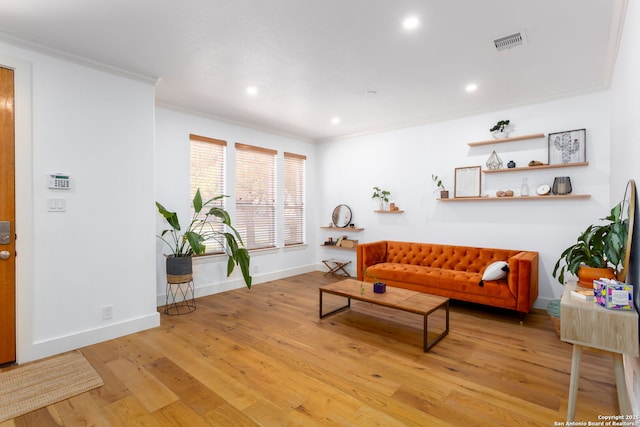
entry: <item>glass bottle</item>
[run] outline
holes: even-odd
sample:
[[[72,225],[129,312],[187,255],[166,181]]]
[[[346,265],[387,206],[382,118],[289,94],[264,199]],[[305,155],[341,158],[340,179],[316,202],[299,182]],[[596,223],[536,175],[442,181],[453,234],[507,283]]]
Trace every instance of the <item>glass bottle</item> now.
[[[529,196],[529,189],[528,182],[526,177],[523,177],[522,179],[521,192],[521,196]]]

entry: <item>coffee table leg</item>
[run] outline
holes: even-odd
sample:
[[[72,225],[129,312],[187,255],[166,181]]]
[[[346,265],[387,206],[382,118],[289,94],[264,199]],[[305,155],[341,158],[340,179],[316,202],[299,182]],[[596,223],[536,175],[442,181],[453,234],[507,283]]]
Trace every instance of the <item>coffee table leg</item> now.
[[[319,316],[321,319],[337,313],[347,309],[350,308],[351,298],[347,297],[347,305],[338,308],[325,314],[323,314],[323,308],[322,310],[323,302],[323,293],[324,293],[322,289],[320,289],[319,300]]]
[[[424,353],[428,351],[430,347],[428,341],[428,315],[429,314],[425,313],[424,318],[424,326],[423,335],[424,333],[423,342],[423,347]]]
[[[449,330],[449,300],[429,313],[424,314],[424,329],[423,346],[424,352],[427,352],[448,334]],[[428,315],[436,311],[441,308],[445,308],[446,324],[445,330],[432,341],[430,343],[428,340]]]

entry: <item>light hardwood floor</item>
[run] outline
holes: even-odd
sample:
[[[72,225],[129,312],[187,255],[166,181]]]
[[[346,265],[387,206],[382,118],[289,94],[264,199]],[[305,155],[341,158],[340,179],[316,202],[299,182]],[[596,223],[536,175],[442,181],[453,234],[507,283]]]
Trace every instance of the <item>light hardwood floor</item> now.
[[[553,426],[565,420],[572,346],[559,340],[545,311],[535,309],[520,326],[516,313],[456,302],[451,305],[450,334],[428,353],[422,351],[422,317],[355,301],[352,309],[321,320],[318,316],[318,285],[338,280],[315,272],[197,299],[197,311],[183,316],[162,316],[161,327],[80,349],[106,382],[102,387],[4,423],[0,426],[259,426]],[[584,353],[575,420],[598,421],[598,415],[618,414],[611,358],[606,354]],[[326,310],[345,302],[338,297],[325,296]],[[443,326],[443,315],[429,320],[432,327]]]

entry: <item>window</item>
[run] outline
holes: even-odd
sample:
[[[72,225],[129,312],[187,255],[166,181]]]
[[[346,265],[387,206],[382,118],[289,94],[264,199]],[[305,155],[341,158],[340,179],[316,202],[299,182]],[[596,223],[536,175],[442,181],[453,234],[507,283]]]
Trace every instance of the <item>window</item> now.
[[[300,244],[304,243],[304,219],[305,215],[304,206],[305,193],[304,192],[306,156],[289,153],[284,152],[284,246]]]
[[[198,188],[200,189],[201,195],[204,202],[225,193],[225,154],[227,142],[221,140],[190,134],[190,195],[192,200]],[[221,253],[223,249],[219,242],[215,241],[207,242],[206,253]],[[224,207],[223,199],[213,202],[211,206],[215,206]],[[218,231],[223,231],[223,225],[220,224]],[[192,218],[194,213],[192,205],[191,212]],[[204,217],[203,211],[199,217]]]
[[[235,225],[241,236],[247,249],[258,249],[275,247],[276,187],[276,151],[242,144],[236,143],[236,221]]]

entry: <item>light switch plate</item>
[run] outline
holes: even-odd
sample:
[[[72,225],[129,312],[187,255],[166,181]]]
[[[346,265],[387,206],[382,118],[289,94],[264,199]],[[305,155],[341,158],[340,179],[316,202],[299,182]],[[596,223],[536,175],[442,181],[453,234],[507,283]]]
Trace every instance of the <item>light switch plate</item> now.
[[[48,212],[65,212],[66,210],[66,199],[62,198],[48,198],[47,202]]]

